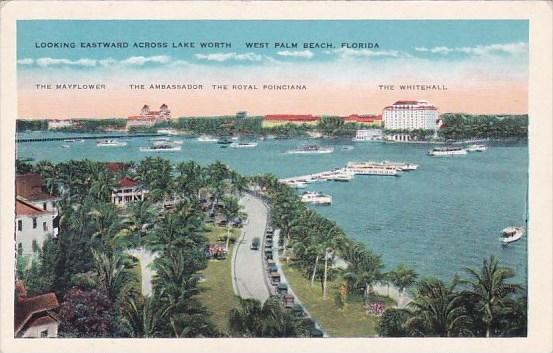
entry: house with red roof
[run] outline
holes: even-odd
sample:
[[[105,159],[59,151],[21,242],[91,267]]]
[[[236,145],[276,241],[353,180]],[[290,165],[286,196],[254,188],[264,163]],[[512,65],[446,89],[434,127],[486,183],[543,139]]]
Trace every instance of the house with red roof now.
[[[142,187],[142,184],[128,177],[124,177],[119,179],[116,187],[112,190],[111,201],[114,204],[118,206],[124,206],[129,203],[137,201],[141,201],[145,199],[145,195],[149,192]]]
[[[14,312],[14,336],[18,338],[54,338],[58,336],[59,319],[55,312],[59,307],[59,303],[54,293],[48,293],[32,297],[27,297],[26,289],[22,281],[16,281],[15,285],[16,293]]]
[[[61,198],[48,193],[43,190],[43,181],[41,175],[34,173],[24,174],[16,175],[16,195],[21,198],[44,210],[53,211],[57,213],[57,203]]]
[[[127,129],[134,127],[152,127],[156,124],[163,121],[169,121],[171,118],[171,112],[166,104],[162,104],[159,109],[160,110],[155,111],[150,109],[149,105],[144,105],[138,115],[132,115],[128,116],[126,125]]]

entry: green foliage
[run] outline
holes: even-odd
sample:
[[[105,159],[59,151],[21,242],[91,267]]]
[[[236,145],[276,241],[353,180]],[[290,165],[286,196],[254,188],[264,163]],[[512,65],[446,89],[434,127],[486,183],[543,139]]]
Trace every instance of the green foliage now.
[[[200,117],[182,117],[173,123],[174,127],[187,131],[193,134],[207,134],[219,136],[224,136],[236,134],[258,134],[262,132],[262,117],[246,117],[242,115],[237,116]]]
[[[32,296],[54,291],[56,279],[56,270],[60,257],[60,250],[56,240],[49,238],[44,241],[41,248],[37,246],[37,250],[34,255],[27,257],[18,257],[18,276],[25,284],[28,296]]]
[[[113,118],[111,119],[79,119],[73,120],[74,125],[70,127],[65,127],[57,130],[67,132],[100,132],[105,131],[109,129],[123,129],[126,127],[127,119],[117,119]]]
[[[48,130],[48,120],[29,120],[17,119],[16,122],[16,132],[33,131],[44,131]]]
[[[409,336],[409,331],[405,328],[404,323],[408,320],[409,316],[409,312],[405,310],[398,309],[392,308],[387,308],[384,312],[379,321],[378,328],[379,335],[383,337],[404,337]]]
[[[443,114],[442,118],[447,127],[440,129],[439,134],[442,138],[456,140],[481,138],[504,139],[526,139],[528,135],[528,115],[507,115],[503,116],[491,115],[448,114]]]

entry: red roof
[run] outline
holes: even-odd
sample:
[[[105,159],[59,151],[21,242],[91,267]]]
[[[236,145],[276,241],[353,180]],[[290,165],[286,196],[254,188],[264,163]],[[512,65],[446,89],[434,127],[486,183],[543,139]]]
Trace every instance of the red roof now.
[[[47,293],[29,298],[28,298],[23,295],[19,295],[18,300],[15,305],[14,328],[16,334],[26,325],[33,315],[47,312],[48,311],[56,309],[60,306],[55,293]],[[16,288],[24,291],[24,285],[19,281],[19,286],[16,282]],[[36,324],[33,321],[31,325]]]
[[[314,116],[310,114],[308,115],[296,115],[278,114],[275,114],[271,115],[265,115],[263,120],[274,121],[316,121],[320,120],[320,117]]]
[[[31,173],[26,174],[16,175],[16,195],[24,198],[28,200],[44,200],[55,199],[56,197],[43,191],[42,188],[42,179],[39,174]]]
[[[123,177],[125,178],[121,178],[118,182],[118,185],[121,187],[136,187],[138,184],[139,183],[127,177]]]
[[[49,212],[35,206],[23,200],[19,197],[16,197],[16,216],[28,216],[44,214]]]
[[[118,172],[124,169],[125,168],[125,164],[124,163],[116,162],[105,162],[104,165],[106,169],[114,173]]]

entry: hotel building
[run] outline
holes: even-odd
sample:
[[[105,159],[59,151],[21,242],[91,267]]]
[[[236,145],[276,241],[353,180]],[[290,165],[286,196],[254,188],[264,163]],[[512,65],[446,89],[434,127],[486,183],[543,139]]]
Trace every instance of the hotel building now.
[[[437,130],[439,127],[438,123],[439,115],[436,107],[427,101],[421,100],[415,101],[398,101],[391,105],[384,108],[383,113],[384,129],[397,130],[414,130],[418,129],[431,130]]]
[[[169,121],[171,118],[171,112],[166,104],[162,104],[157,112],[150,109],[149,105],[145,105],[143,106],[139,115],[128,116],[127,123],[127,129],[134,127],[153,127],[156,123],[164,121]]]

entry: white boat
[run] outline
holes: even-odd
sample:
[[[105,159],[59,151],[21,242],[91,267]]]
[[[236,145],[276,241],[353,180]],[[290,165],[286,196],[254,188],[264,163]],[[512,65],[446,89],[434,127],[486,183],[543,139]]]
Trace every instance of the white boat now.
[[[412,171],[418,169],[419,165],[411,163],[398,162],[383,160],[385,161],[378,161],[356,162],[350,162],[346,165],[351,168],[377,167],[388,168],[395,168],[400,171]]]
[[[115,140],[111,139],[106,139],[108,140],[102,140],[97,142],[96,145],[98,147],[122,147],[127,145],[127,143],[125,142]]]
[[[289,154],[326,154],[334,152],[334,148],[330,147],[323,147],[316,145],[306,145],[308,146],[303,146],[296,149],[290,150],[285,153]]]
[[[202,135],[196,139],[200,142],[217,142],[218,140],[219,139],[206,135]]]
[[[339,182],[348,182],[353,179],[353,173],[344,171],[344,172],[337,173],[333,175],[330,179],[331,180]]]
[[[182,145],[183,144],[183,140],[174,140],[173,143],[175,144]]]
[[[140,152],[174,152],[179,151],[181,150],[181,146],[175,146],[172,144],[168,143],[164,141],[156,141],[158,142],[154,142],[151,146],[147,147],[140,147]]]
[[[466,148],[467,152],[483,152],[487,150],[487,146],[482,144],[472,144]]]
[[[158,129],[157,132],[159,134],[176,135],[178,134],[176,130],[172,129]]]
[[[445,146],[447,147],[437,147],[433,149],[428,152],[428,155],[433,156],[440,156],[461,155],[465,155],[468,153],[467,150],[461,147]]]
[[[520,239],[523,236],[524,232],[524,228],[520,227],[508,227],[502,230],[502,232],[501,241],[505,244],[511,243],[516,241]]]
[[[389,176],[401,176],[402,172],[400,169],[394,166],[389,166],[373,164],[369,162],[363,162],[359,163],[353,162],[349,162],[346,167],[347,171],[355,175],[366,175]]]
[[[257,147],[258,144],[254,142],[234,142],[229,145],[230,148],[253,148]]]
[[[309,203],[313,205],[331,205],[332,203],[332,196],[317,192],[313,192],[307,191],[309,192],[304,192],[301,197],[301,201],[307,203]]]
[[[295,180],[292,180],[288,181],[284,181],[283,183],[291,187],[296,188],[306,188],[308,185],[308,183],[303,181]]]
[[[67,142],[73,143],[77,141],[78,140],[72,139],[65,139],[62,141]]]

